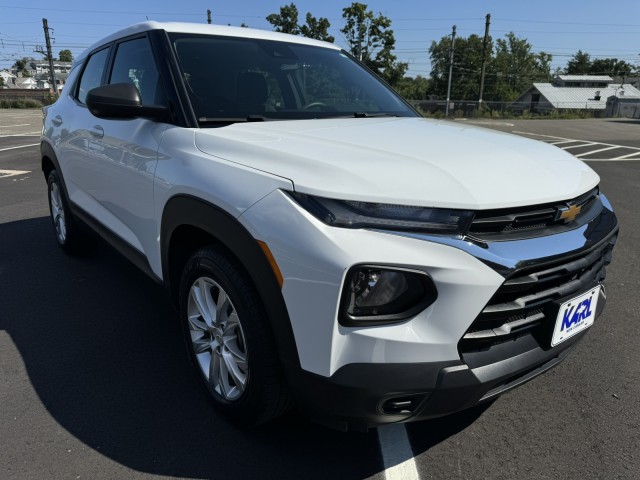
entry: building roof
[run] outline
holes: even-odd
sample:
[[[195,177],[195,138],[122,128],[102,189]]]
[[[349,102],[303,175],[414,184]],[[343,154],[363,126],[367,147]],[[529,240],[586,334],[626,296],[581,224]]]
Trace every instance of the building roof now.
[[[10,78],[8,82],[6,82],[6,87],[14,89],[31,89],[36,87],[37,81],[32,77],[19,77],[15,78]]]
[[[558,78],[563,81],[573,81],[590,82],[588,81],[597,82],[612,82],[613,80],[611,76],[605,75],[558,75]]]
[[[627,98],[640,98],[640,91],[634,87],[627,84],[622,85],[618,84],[610,84],[605,87],[563,87],[555,86],[549,83],[534,83],[533,87],[538,90],[543,97],[556,108],[565,109],[592,109],[596,110],[605,109],[607,97],[616,96]],[[600,99],[596,101],[596,92],[599,92]]]

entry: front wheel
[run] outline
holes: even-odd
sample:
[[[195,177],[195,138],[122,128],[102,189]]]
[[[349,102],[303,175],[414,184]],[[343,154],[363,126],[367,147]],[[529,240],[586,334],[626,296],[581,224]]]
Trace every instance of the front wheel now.
[[[198,377],[216,408],[237,424],[251,426],[263,423],[283,413],[288,407],[288,397],[284,384],[272,334],[265,311],[255,287],[241,265],[232,257],[219,251],[213,247],[206,247],[195,253],[185,266],[180,287],[180,316],[188,352]]]

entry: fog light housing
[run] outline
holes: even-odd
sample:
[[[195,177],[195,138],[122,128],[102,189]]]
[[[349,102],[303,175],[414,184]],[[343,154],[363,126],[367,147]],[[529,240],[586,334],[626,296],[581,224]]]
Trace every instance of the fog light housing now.
[[[437,297],[437,290],[430,276],[424,272],[377,266],[362,265],[351,268],[347,274],[342,294],[340,318],[340,323],[346,326],[364,326],[400,322],[415,315],[433,303]]]

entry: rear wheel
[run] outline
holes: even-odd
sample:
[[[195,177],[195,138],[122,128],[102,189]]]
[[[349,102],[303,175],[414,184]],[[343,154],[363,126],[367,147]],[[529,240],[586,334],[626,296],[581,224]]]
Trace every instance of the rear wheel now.
[[[188,351],[197,374],[209,397],[222,413],[237,424],[249,426],[265,422],[283,413],[288,407],[288,396],[283,382],[275,345],[266,314],[254,285],[239,263],[233,258],[211,247],[206,247],[195,253],[184,267],[180,289],[180,316]]]

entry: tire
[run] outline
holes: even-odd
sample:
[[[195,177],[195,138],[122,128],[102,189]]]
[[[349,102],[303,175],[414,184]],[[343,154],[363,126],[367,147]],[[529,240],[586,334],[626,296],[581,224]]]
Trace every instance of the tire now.
[[[55,237],[59,245],[66,253],[73,254],[81,253],[86,245],[85,236],[79,229],[75,220],[71,214],[57,170],[53,169],[50,173],[47,179],[49,208]]]
[[[188,353],[197,375],[209,398],[220,412],[235,424],[242,426],[255,426],[275,418],[285,412],[289,406],[289,397],[285,387],[276,349],[268,318],[255,287],[241,265],[232,257],[218,250],[213,245],[197,251],[187,263],[183,271],[180,287],[180,318]]]

